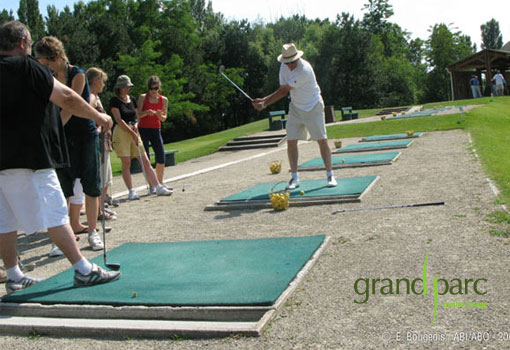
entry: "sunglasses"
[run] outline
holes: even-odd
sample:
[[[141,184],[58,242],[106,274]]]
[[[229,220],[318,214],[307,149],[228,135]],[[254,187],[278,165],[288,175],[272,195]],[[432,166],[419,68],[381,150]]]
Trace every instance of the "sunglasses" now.
[[[158,86],[156,87],[150,87],[149,90],[158,90],[161,88]]]
[[[285,63],[285,65],[289,65],[293,64],[297,62],[297,60],[294,61]]]

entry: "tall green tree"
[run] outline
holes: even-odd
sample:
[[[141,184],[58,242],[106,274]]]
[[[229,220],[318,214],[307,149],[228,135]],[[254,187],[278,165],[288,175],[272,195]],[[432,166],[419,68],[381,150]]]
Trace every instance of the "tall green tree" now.
[[[481,45],[482,49],[501,49],[503,45],[503,40],[502,36],[500,32],[499,23],[494,18],[482,25],[481,26],[482,43]]]
[[[19,4],[18,13],[18,20],[26,25],[30,32],[34,42],[45,35],[45,24],[42,16],[39,10],[39,4],[38,0],[20,0]]]
[[[427,90],[425,96],[425,101],[443,101],[451,98],[450,87],[450,77],[447,68],[449,65],[461,59],[473,54],[473,50],[470,37],[462,34],[460,31],[453,31],[444,23],[434,25],[430,30],[431,34],[426,45],[426,58],[431,70],[428,74],[427,83]]]

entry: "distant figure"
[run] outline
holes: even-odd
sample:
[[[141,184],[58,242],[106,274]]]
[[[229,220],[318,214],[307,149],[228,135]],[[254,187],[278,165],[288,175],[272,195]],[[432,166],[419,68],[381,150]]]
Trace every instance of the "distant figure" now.
[[[122,169],[122,176],[125,184],[128,189],[128,199],[133,200],[140,199],[133,188],[130,170],[131,158],[141,158],[141,166],[144,167],[147,181],[150,187],[151,194],[155,194],[158,196],[169,196],[174,192],[170,189],[168,189],[159,182],[146,153],[140,149],[143,145],[138,132],[138,125],[139,119],[137,105],[135,98],[129,94],[130,89],[133,85],[130,79],[127,75],[120,75],[117,79],[114,89],[115,95],[110,101],[111,112],[114,117],[117,124],[113,132],[113,148],[117,155],[121,159]]]
[[[497,92],[497,96],[504,96],[504,90],[506,83],[506,82],[503,76],[500,70],[500,72],[495,75],[492,79],[493,83],[494,81],[496,92]]]
[[[307,140],[307,130],[313,139],[318,143],[321,155],[327,171],[327,187],[334,187],[338,185],[332,170],[331,153],[328,143],[325,122],[324,104],[321,94],[320,88],[317,83],[314,71],[310,63],[301,58],[303,51],[297,49],[293,43],[284,44],[278,59],[280,63],[279,80],[280,87],[275,91],[266,97],[254,99],[252,103],[253,107],[260,111],[279,100],[290,93],[291,99],[286,127],[287,131],[288,157],[291,169],[291,179],[286,188],[292,190],[300,186],[298,178],[297,166],[298,162],[298,139]]]
[[[473,75],[471,79],[470,80],[470,84],[473,97],[474,98],[478,98],[482,97],[480,83],[477,75]]]
[[[148,92],[139,96],[138,105],[138,112],[140,119],[138,129],[147,155],[149,155],[149,145],[151,145],[154,151],[156,162],[156,174],[160,183],[163,183],[164,172],[165,168],[165,157],[163,140],[161,134],[161,123],[167,119],[168,103],[168,98],[160,94],[161,84],[159,77],[155,76],[151,76],[147,83]]]

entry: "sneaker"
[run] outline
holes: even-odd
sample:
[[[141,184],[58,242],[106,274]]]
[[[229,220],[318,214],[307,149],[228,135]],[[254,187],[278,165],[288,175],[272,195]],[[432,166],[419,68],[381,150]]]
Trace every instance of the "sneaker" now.
[[[328,182],[327,187],[335,187],[337,186],[337,182],[334,176],[328,176],[327,179]]]
[[[128,195],[128,199],[131,200],[135,200],[139,199],[139,197],[134,190],[130,190]]]
[[[115,199],[114,200],[111,196],[107,195],[106,194],[105,202],[109,205],[113,205],[111,206],[118,207],[119,205],[119,201]]]
[[[93,230],[89,235],[88,237],[88,241],[93,251],[102,250],[104,247],[103,243],[101,240],[97,232],[97,230]]]
[[[286,187],[287,190],[293,190],[299,187],[300,187],[299,181],[297,179],[291,178],[291,179]]]
[[[110,209],[106,208],[104,210],[107,214],[114,215],[116,216],[117,214],[116,212]]]
[[[155,195],[157,194],[157,190],[156,187],[151,187],[149,191],[150,196],[151,195]]]
[[[103,214],[98,215],[97,221],[98,220],[102,220],[104,214],[104,217],[105,221],[114,220],[115,220],[118,218],[114,215],[109,213],[105,210],[103,213]]]
[[[111,282],[116,280],[120,277],[121,273],[120,271],[110,271],[104,270],[100,267],[95,264],[92,264],[92,269],[91,273],[87,275],[83,275],[77,271],[75,271],[74,278],[74,287],[83,287],[106,283]]]
[[[62,256],[64,255],[62,251],[61,251],[53,242],[49,253],[49,257],[57,257]]]
[[[170,196],[173,192],[174,191],[163,186],[162,186],[157,189],[156,190],[156,195],[159,196]]]
[[[19,291],[39,282],[43,280],[44,279],[35,278],[27,276],[24,276],[20,281],[16,282],[9,280],[6,281],[6,288],[7,294],[13,293],[14,292]]]

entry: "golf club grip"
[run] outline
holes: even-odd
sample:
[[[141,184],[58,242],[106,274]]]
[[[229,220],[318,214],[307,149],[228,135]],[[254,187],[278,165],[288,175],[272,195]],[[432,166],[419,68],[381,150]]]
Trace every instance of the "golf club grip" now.
[[[444,202],[434,202],[430,203],[426,203],[416,204],[410,205],[411,207],[428,206],[436,206],[443,205],[446,203]]]

